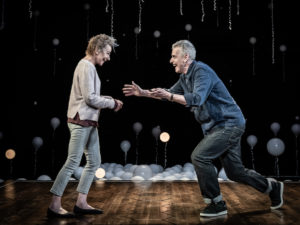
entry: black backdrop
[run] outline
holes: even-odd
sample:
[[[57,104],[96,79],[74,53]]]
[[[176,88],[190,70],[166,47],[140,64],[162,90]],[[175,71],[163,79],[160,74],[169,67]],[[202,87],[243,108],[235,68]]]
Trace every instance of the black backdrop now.
[[[247,128],[242,140],[242,156],[245,166],[251,168],[250,149],[246,139],[249,134],[257,135],[258,142],[254,149],[255,163],[257,171],[266,175],[274,175],[274,158],[267,151],[266,145],[268,140],[275,136],[270,129],[271,123],[278,122],[282,126],[278,135],[285,143],[285,152],[279,157],[280,175],[295,176],[295,137],[291,130],[291,125],[295,123],[299,114],[299,73],[297,69],[299,56],[299,37],[296,27],[298,8],[288,1],[274,0],[272,33],[271,1],[224,1],[216,0],[218,10],[214,11],[214,1],[184,1],[132,0],[48,1],[13,1],[1,0],[1,28],[0,32],[1,58],[1,106],[0,129],[2,136],[0,143],[0,179],[24,177],[33,180],[34,150],[31,140],[38,135],[44,142],[37,155],[37,175],[48,174],[53,178],[65,161],[69,136],[66,121],[66,114],[73,73],[77,63],[83,56],[89,37],[100,33],[113,34],[120,44],[110,62],[97,69],[102,83],[102,94],[121,99],[124,103],[124,108],[118,114],[108,110],[101,111],[99,133],[100,137],[102,161],[124,164],[124,155],[120,148],[120,141],[129,140],[132,146],[128,153],[127,163],[135,163],[136,137],[131,125],[137,121],[143,123],[143,129],[138,137],[139,163],[151,164],[155,162],[155,141],[151,133],[153,127],[159,125],[163,131],[170,133],[171,138],[167,146],[168,155],[167,160],[168,166],[189,162],[191,152],[202,137],[201,129],[187,108],[173,103],[133,97],[129,98],[124,97],[121,90],[124,84],[133,80],[144,88],[161,87],[170,87],[178,78],[169,62],[172,42],[182,39],[190,39],[197,49],[197,59],[207,63],[217,72],[241,108],[247,120]],[[49,121],[54,117],[59,117],[61,124],[54,133]],[[5,151],[10,148],[16,150],[16,158],[11,161],[5,158]],[[159,164],[163,165],[164,144],[159,142]],[[256,38],[254,57],[255,75],[253,71],[253,46],[249,41],[250,36]],[[141,33],[135,35],[134,28],[139,26],[139,15],[141,11]],[[51,153],[54,148],[55,154],[55,164],[53,169],[51,163]],[[191,24],[193,29],[189,32],[185,30],[185,24]],[[279,50],[280,45],[285,45],[288,49],[284,53]],[[201,2],[204,3],[205,21],[201,21],[203,16]],[[160,37],[155,38],[153,34],[156,30],[160,31]],[[52,45],[55,38],[59,39],[59,46]],[[10,175],[11,164],[14,171]],[[228,30],[231,21],[232,30]]]

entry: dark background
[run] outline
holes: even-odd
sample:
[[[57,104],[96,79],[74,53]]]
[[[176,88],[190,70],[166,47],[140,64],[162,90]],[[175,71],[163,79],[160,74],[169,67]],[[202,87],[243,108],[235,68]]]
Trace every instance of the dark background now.
[[[258,142],[254,149],[256,171],[266,175],[274,175],[274,157],[267,152],[266,144],[274,135],[269,126],[274,122],[278,122],[282,126],[277,136],[285,142],[285,152],[279,157],[280,175],[291,176],[295,175],[295,158],[296,140],[290,126],[298,121],[299,111],[299,33],[296,29],[298,20],[296,7],[290,1],[274,0],[274,39],[272,39],[272,30],[270,1],[241,1],[231,0],[231,16],[232,30],[229,30],[229,1],[217,1],[217,11],[213,10],[213,1],[204,0],[205,17],[202,23],[201,1],[183,0],[183,15],[180,15],[180,0],[173,1],[143,0],[141,15],[141,34],[135,35],[134,28],[139,26],[139,0],[113,0],[113,12],[110,0],[106,13],[107,0],[67,1],[50,0],[15,1],[1,0],[0,49],[1,56],[0,79],[1,91],[0,130],[2,134],[0,141],[0,179],[24,177],[28,179],[36,179],[33,174],[34,162],[34,148],[31,140],[38,135],[44,142],[37,154],[37,176],[44,174],[54,177],[66,159],[69,134],[66,122],[66,114],[73,73],[78,61],[83,57],[88,40],[92,36],[100,33],[113,34],[120,45],[112,55],[111,60],[102,67],[97,69],[102,83],[102,94],[121,99],[124,103],[123,109],[117,113],[107,109],[101,111],[99,132],[101,147],[102,162],[112,162],[124,164],[124,154],[120,148],[120,142],[128,139],[131,143],[131,148],[128,153],[127,163],[135,163],[136,136],[132,128],[133,123],[138,121],[143,124],[143,129],[138,137],[139,160],[138,164],[148,164],[155,163],[155,140],[151,133],[152,128],[158,125],[172,136],[167,146],[168,166],[190,162],[190,154],[203,136],[200,126],[194,119],[188,108],[172,103],[143,98],[124,97],[121,90],[124,84],[133,80],[144,88],[161,87],[169,87],[178,80],[178,76],[169,62],[172,44],[181,39],[189,39],[197,49],[197,59],[209,64],[219,75],[241,108],[247,120],[247,128],[242,140],[242,158],[245,166],[251,168],[250,148],[246,140],[249,134],[257,135]],[[5,158],[5,151],[10,148],[16,150],[16,157],[11,161]],[[58,117],[62,123],[54,132],[49,120],[54,117]],[[163,165],[164,144],[159,141],[159,164]],[[256,37],[254,60],[255,74],[253,72],[253,46],[249,41],[249,37]],[[155,38],[153,34],[154,30],[160,30],[160,38]],[[274,57],[275,63],[272,63],[272,40],[274,40]],[[192,24],[192,29],[189,33],[185,29],[186,24]],[[278,49],[282,44],[288,48],[284,53]],[[55,152],[55,163],[53,168],[51,151]],[[59,39],[59,45],[53,45],[53,38]],[[110,27],[113,14],[113,29]],[[239,3],[239,15],[236,14]]]

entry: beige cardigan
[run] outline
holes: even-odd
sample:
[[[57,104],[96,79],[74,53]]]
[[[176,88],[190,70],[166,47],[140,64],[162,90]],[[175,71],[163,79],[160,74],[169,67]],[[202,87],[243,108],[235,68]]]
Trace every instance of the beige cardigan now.
[[[78,64],[76,68],[74,73],[72,87],[69,100],[68,110],[67,114],[68,118],[74,118],[77,112],[78,112],[81,120],[89,120],[98,121],[101,108],[114,108],[115,102],[113,98],[109,96],[100,96],[101,86],[101,82],[98,76],[95,65],[89,61],[85,59],[81,59]]]

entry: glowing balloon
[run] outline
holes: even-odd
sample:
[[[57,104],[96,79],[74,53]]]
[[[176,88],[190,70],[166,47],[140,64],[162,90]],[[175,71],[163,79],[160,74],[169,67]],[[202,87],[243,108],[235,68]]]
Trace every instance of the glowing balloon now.
[[[134,33],[137,34],[141,33],[140,32],[139,27],[135,27],[134,29]]]
[[[38,150],[43,144],[43,139],[40,137],[34,137],[32,143],[35,149]]]
[[[280,124],[276,122],[273,122],[270,127],[276,137],[277,135],[278,131],[279,133],[280,128]]]
[[[152,176],[152,172],[151,168],[147,165],[141,165],[137,166],[133,173],[133,177],[138,176],[142,177],[146,180],[150,179]]]
[[[139,122],[135,122],[133,125],[133,130],[137,133],[135,134],[139,134],[143,127],[141,123]]]
[[[60,42],[59,39],[55,38],[52,40],[52,44],[55,46],[58,46]]]
[[[192,29],[192,25],[190,24],[186,24],[185,27],[186,32],[187,31],[191,31]]]
[[[291,128],[292,131],[296,137],[300,134],[300,124],[296,123],[292,125]]]
[[[281,139],[277,138],[273,138],[269,140],[267,144],[267,149],[270,154],[274,156],[278,156],[282,154],[283,153],[285,149],[285,145],[283,141]]]
[[[152,135],[155,137],[156,141],[161,133],[161,131],[160,126],[157,126],[152,129]]]
[[[55,117],[53,117],[50,122],[53,129],[53,130],[57,130],[55,129],[60,125],[60,121],[59,118]]]
[[[16,153],[15,152],[13,149],[8,149],[5,153],[5,155],[7,159],[11,159],[15,158]]]
[[[160,140],[163,142],[168,142],[170,138],[170,135],[166,132],[164,132],[160,134]]]
[[[102,168],[98,168],[95,173],[96,178],[100,179],[101,177],[102,179],[105,175],[105,170]]]
[[[130,142],[126,140],[123,140],[120,145],[120,149],[121,148],[123,152],[127,153],[131,146]]]
[[[257,137],[254,135],[249,135],[247,138],[247,142],[250,146],[252,148],[256,145],[257,141]]]
[[[285,52],[287,49],[286,45],[280,45],[279,49],[280,49],[281,52]]]
[[[254,37],[250,37],[249,41],[253,46],[256,42],[256,38]]]

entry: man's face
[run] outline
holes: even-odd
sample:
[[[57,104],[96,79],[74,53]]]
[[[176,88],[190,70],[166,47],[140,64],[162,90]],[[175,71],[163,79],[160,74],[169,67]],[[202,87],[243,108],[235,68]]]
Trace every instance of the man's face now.
[[[176,47],[172,50],[170,62],[175,68],[175,72],[178,73],[182,73],[184,72],[185,58],[183,54],[182,53],[182,49],[180,47]]]
[[[98,55],[96,52],[96,64],[99,64],[97,65],[102,66],[104,63],[105,62],[110,60],[110,56],[112,49],[110,45],[106,45],[102,50],[98,50]]]

